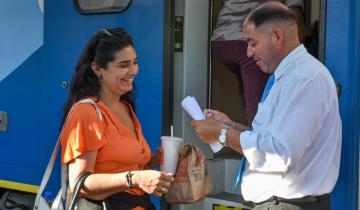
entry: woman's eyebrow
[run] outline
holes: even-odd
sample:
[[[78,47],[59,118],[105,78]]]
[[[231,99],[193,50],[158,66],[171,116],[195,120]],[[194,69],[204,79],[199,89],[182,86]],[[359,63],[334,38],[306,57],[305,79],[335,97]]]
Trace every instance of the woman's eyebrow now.
[[[121,60],[123,61],[119,61],[118,64],[124,63],[128,63],[132,61],[130,60]],[[138,57],[137,57],[133,60],[137,61],[138,59]]]

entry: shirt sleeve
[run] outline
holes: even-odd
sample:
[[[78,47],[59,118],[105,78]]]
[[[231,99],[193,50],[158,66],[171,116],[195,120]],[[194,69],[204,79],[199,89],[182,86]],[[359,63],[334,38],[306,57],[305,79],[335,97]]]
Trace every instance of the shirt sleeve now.
[[[62,160],[64,163],[68,163],[87,151],[92,151],[100,149],[105,143],[102,137],[103,135],[103,127],[102,122],[97,114],[94,106],[90,104],[78,104],[69,114],[68,119],[66,124],[61,133],[62,156]]]
[[[279,95],[279,102],[275,107],[271,107],[262,111],[265,112],[272,112],[269,114],[261,114],[255,117],[254,121],[262,121],[261,117],[265,116],[263,131],[255,128],[251,131],[246,131],[240,134],[240,143],[243,149],[246,158],[249,164],[249,169],[262,172],[286,172],[295,168],[296,162],[301,160],[308,148],[312,146],[313,140],[315,138],[324,118],[326,110],[323,98],[319,89],[311,79],[303,77],[292,80],[284,87]]]

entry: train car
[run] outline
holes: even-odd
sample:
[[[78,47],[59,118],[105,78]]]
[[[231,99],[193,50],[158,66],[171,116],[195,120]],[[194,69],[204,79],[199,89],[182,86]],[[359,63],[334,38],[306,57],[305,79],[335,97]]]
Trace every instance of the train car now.
[[[216,18],[220,8],[221,0],[63,0],[1,0],[0,5],[0,59],[2,65],[0,71],[0,164],[0,209],[9,209],[16,204],[18,209],[30,209],[52,151],[59,133],[62,114],[75,64],[86,43],[95,32],[103,28],[123,27],[132,35],[139,58],[140,72],[135,81],[138,94],[136,102],[137,108],[136,112],[142,125],[144,134],[153,152],[160,144],[160,136],[170,134],[170,125],[174,125],[174,134],[199,147],[206,155],[214,185],[214,192],[203,200],[192,204],[168,204],[164,198],[151,198],[158,209],[186,210],[247,208],[238,200],[239,193],[231,188],[238,165],[238,156],[230,152],[222,155],[214,155],[209,147],[197,139],[190,125],[190,118],[181,108],[181,100],[188,95],[195,96],[202,108],[209,107],[221,109],[240,122],[244,121],[244,111],[237,96],[236,78],[212,59],[209,38]],[[359,110],[360,58],[360,0],[304,0],[305,4],[304,14],[306,23],[307,47],[328,67],[338,85],[340,109],[343,125],[343,139],[340,174],[337,184],[331,196],[332,210],[358,210],[359,196],[359,146],[360,114]],[[59,188],[60,166],[58,161],[46,192],[50,199]]]

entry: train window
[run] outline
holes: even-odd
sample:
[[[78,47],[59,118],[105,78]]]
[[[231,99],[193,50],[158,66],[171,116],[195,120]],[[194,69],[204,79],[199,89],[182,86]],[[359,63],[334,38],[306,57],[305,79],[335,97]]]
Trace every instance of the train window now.
[[[87,15],[91,14],[106,13],[119,13],[124,11],[129,7],[132,2],[132,0],[74,0],[74,3],[76,8],[81,14],[85,14]]]

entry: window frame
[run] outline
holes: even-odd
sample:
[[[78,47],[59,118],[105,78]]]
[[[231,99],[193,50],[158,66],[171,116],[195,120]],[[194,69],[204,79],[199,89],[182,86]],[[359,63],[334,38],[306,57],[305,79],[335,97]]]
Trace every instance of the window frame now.
[[[133,1],[134,0],[129,0],[129,2],[126,7],[125,7],[121,10],[113,10],[109,9],[97,10],[96,11],[92,10],[87,11],[82,9],[79,2],[78,1],[80,0],[73,0],[74,6],[75,8],[80,14],[85,15],[91,15],[108,14],[121,13],[126,11],[131,5]]]

